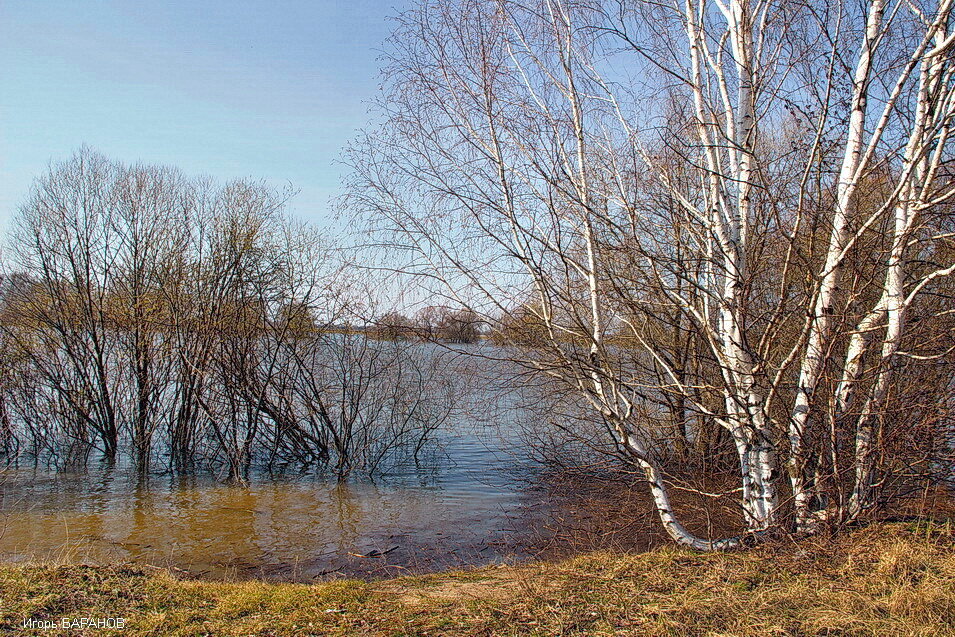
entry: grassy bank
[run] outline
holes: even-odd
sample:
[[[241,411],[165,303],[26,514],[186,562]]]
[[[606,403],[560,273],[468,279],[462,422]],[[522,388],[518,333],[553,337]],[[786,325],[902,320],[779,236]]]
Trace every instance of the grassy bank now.
[[[899,524],[859,530],[836,540],[817,539],[734,554],[700,554],[666,547],[639,555],[596,553],[557,563],[497,567],[375,582],[343,581],[312,585],[181,581],[164,571],[131,567],[7,566],[0,568],[0,632],[20,632],[24,618],[61,621],[61,617],[125,618],[124,635],[593,635],[955,635],[955,537],[948,526]],[[23,634],[111,634],[110,630],[25,630]]]

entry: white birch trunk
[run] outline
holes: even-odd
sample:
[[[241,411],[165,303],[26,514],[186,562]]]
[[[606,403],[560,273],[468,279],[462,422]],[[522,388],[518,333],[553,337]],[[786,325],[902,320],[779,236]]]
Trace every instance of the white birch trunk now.
[[[810,521],[810,509],[811,493],[806,489],[804,439],[814,395],[825,366],[824,358],[831,332],[833,305],[842,274],[844,253],[851,236],[848,226],[848,214],[857,188],[861,165],[869,83],[873,62],[874,46],[882,27],[884,0],[874,0],[870,6],[867,18],[866,30],[854,76],[854,84],[847,140],[837,184],[836,200],[828,248],[812,313],[812,322],[805,352],[801,364],[795,399],[788,430],[789,448],[788,468],[794,504],[797,530],[803,530]]]

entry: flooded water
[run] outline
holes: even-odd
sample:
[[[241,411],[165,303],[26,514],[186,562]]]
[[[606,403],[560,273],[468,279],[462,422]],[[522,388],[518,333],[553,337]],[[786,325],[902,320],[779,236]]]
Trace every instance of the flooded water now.
[[[384,576],[520,558],[523,553],[514,537],[521,532],[521,516],[531,496],[526,489],[532,470],[515,453],[517,441],[500,427],[481,426],[446,432],[427,466],[409,466],[374,480],[339,481],[316,476],[284,477],[253,476],[247,485],[224,485],[210,477],[186,479],[155,475],[143,480],[121,470],[89,469],[82,473],[54,472],[31,468],[0,473],[0,559],[7,561],[39,560],[61,562],[153,564],[213,578],[265,577],[272,579],[307,581],[325,576],[356,575]]]
[[[253,472],[246,485],[223,484],[222,477],[205,474],[187,477],[156,474],[141,478],[131,471],[92,464],[80,473],[27,466],[0,471],[0,561],[152,565],[180,570],[193,576],[221,579],[261,578],[305,582],[344,576],[385,577],[536,557],[553,557],[595,549],[644,549],[665,539],[643,485],[636,489],[590,482],[567,485],[562,476],[556,483],[525,455],[522,435],[552,411],[537,395],[520,397],[504,374],[482,361],[478,367],[462,367],[457,376],[463,379],[456,416],[438,431],[435,443],[417,464],[400,464],[372,480],[355,477],[343,482],[323,475],[281,476]]]

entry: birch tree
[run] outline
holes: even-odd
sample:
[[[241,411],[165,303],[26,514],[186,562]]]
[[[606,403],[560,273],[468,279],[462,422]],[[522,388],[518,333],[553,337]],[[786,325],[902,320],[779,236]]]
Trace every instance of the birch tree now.
[[[387,125],[353,148],[353,207],[393,249],[391,265],[494,320],[519,305],[534,312],[543,334],[536,346],[517,349],[517,359],[582,396],[621,452],[642,470],[663,524],[677,542],[700,549],[728,548],[783,527],[809,533],[824,521],[849,522],[875,505],[889,462],[878,452],[900,365],[951,363],[947,338],[925,340],[926,324],[948,333],[946,279],[955,269],[950,250],[952,47],[951,0],[796,3],[768,0],[577,1],[425,0],[399,20],[381,103]],[[709,424],[724,429],[735,447],[744,535],[719,539],[691,533],[671,502],[672,481],[662,461],[677,420],[692,439]],[[952,385],[950,371],[929,382],[944,396]],[[918,329],[907,329],[908,313],[928,306]]]

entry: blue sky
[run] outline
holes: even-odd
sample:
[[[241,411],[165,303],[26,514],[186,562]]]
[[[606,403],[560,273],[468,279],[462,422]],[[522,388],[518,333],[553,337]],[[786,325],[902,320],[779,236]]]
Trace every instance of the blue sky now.
[[[368,104],[378,87],[379,55],[394,23],[387,18],[405,6],[407,0],[285,0],[102,1],[0,0],[0,229],[5,229],[18,204],[26,197],[33,178],[45,171],[49,161],[64,158],[84,143],[115,159],[175,165],[192,174],[201,173],[224,179],[236,177],[263,178],[277,185],[290,182],[302,191],[291,204],[295,214],[319,224],[330,218],[330,204],[338,195],[342,166],[337,164],[343,146],[369,121]]]

